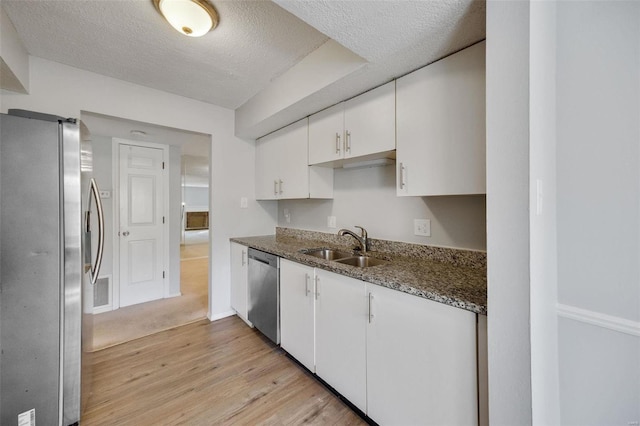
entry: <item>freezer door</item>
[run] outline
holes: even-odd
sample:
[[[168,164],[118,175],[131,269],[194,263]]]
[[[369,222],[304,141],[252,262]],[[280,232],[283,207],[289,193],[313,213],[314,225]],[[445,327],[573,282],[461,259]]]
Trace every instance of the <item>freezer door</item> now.
[[[0,162],[0,284],[1,288],[0,325],[0,344],[2,348],[0,359],[0,424],[17,424],[19,414],[34,410],[37,423],[70,425],[79,421],[80,413],[81,257],[81,209],[79,132],[76,123],[41,114],[31,117],[26,110],[22,116],[1,115]]]
[[[61,233],[61,215],[59,147],[59,123],[3,115],[0,124],[0,280],[1,291],[0,322],[0,344],[2,348],[0,359],[0,425],[18,424],[18,414],[35,408],[37,424],[58,424],[62,421],[60,406],[62,396],[60,386],[61,364],[61,328],[60,324],[62,301],[63,252]]]

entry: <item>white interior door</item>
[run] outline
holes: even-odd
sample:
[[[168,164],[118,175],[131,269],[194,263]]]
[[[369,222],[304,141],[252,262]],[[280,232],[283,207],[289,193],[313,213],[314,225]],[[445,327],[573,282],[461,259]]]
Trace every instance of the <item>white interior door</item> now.
[[[120,265],[119,282],[121,307],[163,298],[164,290],[163,224],[164,220],[163,179],[163,149],[119,144],[119,205],[120,209],[119,232]]]

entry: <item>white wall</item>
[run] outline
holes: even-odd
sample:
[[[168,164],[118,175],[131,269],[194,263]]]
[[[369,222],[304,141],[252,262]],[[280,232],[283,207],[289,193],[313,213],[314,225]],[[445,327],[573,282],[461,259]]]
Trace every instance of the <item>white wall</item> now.
[[[472,196],[429,197],[396,197],[396,173],[395,165],[357,169],[334,169],[334,198],[330,200],[284,200],[278,202],[278,226],[335,233],[341,228],[354,229],[354,225],[365,226],[371,238],[401,241],[438,246],[484,250],[486,246],[486,230],[485,199],[484,195]],[[414,219],[431,219],[431,237],[414,236]],[[337,227],[333,229],[327,227],[327,216],[336,216]],[[287,222],[284,213],[285,208],[289,211],[290,222]]]
[[[113,190],[112,151],[112,140],[110,137],[98,136],[91,136],[91,147],[93,154],[93,176],[101,191],[111,191],[111,199],[103,199],[103,209],[105,217],[105,234],[109,237],[105,241],[103,256],[103,260],[100,272],[100,276],[113,275],[113,248],[114,238],[110,237],[113,235],[113,198],[114,194]]]
[[[210,289],[210,318],[218,318],[232,313],[230,306],[230,247],[228,241],[230,237],[273,233],[277,214],[275,206],[257,204],[254,199],[254,143],[234,137],[234,111],[77,69],[31,56],[30,67],[30,95],[2,93],[2,112],[9,108],[19,108],[40,111],[63,116],[80,117],[81,110],[212,135],[211,158],[212,164],[211,199],[211,225],[212,229]],[[240,200],[243,196],[249,198],[248,209],[240,209]]]
[[[558,299],[561,315],[573,310],[572,319],[561,317],[559,332],[559,355],[561,422],[568,425],[626,425],[640,420],[640,1],[561,2],[557,5],[557,143]],[[613,331],[606,327],[621,325],[629,332]]]
[[[487,199],[490,422],[496,424],[631,425],[640,422],[640,3],[634,1],[608,2],[513,2],[489,1],[487,9],[487,134],[488,190]],[[538,194],[538,179],[543,196],[541,209]]]
[[[490,425],[494,426],[531,424],[531,377],[529,315],[530,306],[529,247],[529,1],[496,1],[487,2],[486,90],[487,99],[487,196],[488,322],[489,402]]]
[[[532,424],[555,425],[560,423],[558,356],[557,287],[556,202],[556,2],[537,2],[530,3],[530,57],[529,70],[530,122],[530,179],[529,183],[530,217],[530,288],[531,372]]]
[[[180,256],[181,233],[182,232],[181,225],[182,194],[181,181],[181,147],[173,145],[169,147],[169,197],[170,201],[169,212],[169,231],[170,285],[169,292],[170,296],[176,296],[181,294],[180,284],[181,268]]]
[[[204,187],[184,186],[184,200],[185,206],[187,210],[191,207],[207,207],[209,204],[209,189]]]

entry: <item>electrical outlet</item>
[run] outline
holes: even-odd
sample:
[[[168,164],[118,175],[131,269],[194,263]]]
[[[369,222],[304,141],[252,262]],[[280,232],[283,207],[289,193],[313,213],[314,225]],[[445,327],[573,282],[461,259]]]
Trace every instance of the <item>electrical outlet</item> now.
[[[240,208],[246,209],[247,207],[248,209],[248,201],[247,197],[241,197],[240,202]]]
[[[289,211],[290,210],[285,208],[283,211],[283,213],[286,223],[290,223],[291,219],[291,216]]]
[[[430,220],[428,219],[414,219],[414,235],[421,236],[431,236],[431,231]]]
[[[336,217],[334,216],[328,216],[327,220],[327,224],[328,228],[336,228]]]
[[[98,192],[100,193],[99,194],[101,199],[107,199],[111,198],[111,192],[109,191],[102,190]]]

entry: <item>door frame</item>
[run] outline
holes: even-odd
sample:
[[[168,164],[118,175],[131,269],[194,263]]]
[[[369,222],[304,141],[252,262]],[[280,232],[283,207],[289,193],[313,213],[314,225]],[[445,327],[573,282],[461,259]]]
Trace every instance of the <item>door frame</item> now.
[[[170,266],[170,250],[169,237],[170,211],[169,192],[170,184],[169,180],[170,174],[169,146],[167,145],[150,142],[135,141],[121,138],[114,138],[112,140],[112,176],[113,224],[113,232],[112,236],[113,246],[113,275],[112,310],[120,309],[120,251],[119,247],[120,211],[119,193],[120,175],[120,162],[119,149],[120,145],[130,145],[148,148],[160,149],[163,151],[164,171],[162,178],[162,185],[163,201],[162,208],[166,226],[163,226],[163,246],[162,250],[165,275],[163,282],[163,298],[170,298],[170,279],[171,275]]]

